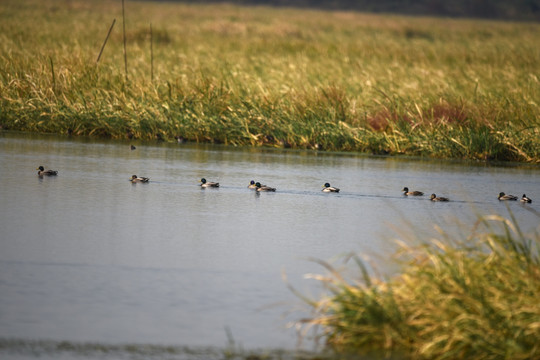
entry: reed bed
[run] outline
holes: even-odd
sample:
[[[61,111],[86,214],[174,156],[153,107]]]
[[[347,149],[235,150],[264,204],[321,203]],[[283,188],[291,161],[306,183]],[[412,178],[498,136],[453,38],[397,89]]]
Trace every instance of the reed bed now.
[[[371,275],[366,264],[355,257],[359,269],[358,274],[348,280],[344,269],[338,270],[328,263],[319,261],[328,270],[328,275],[310,276],[322,281],[328,290],[328,296],[317,300],[304,299],[312,306],[314,316],[301,322],[305,328],[318,325],[329,348],[345,354],[364,354],[377,353],[380,357],[426,359],[540,359],[540,305],[538,301],[540,294],[540,233],[523,234],[515,219],[492,215],[481,217],[468,237],[462,240],[453,238],[441,231],[441,238],[428,241],[418,246],[402,244],[398,256],[403,265],[399,274],[389,279]]]
[[[121,1],[4,0],[0,4],[0,124],[2,129],[25,131],[169,141],[182,138],[190,141],[259,146],[271,146],[454,158],[540,162],[540,71],[539,24],[445,19],[258,7],[144,2],[126,2],[127,74],[124,67]],[[113,19],[118,19],[100,58],[96,61]]]

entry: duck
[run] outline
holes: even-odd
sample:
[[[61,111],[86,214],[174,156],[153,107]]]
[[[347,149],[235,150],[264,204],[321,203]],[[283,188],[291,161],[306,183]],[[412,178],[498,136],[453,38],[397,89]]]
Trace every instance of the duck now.
[[[264,191],[269,192],[275,192],[276,190],[276,189],[265,185],[261,185],[260,182],[255,182],[256,190],[258,192]]]
[[[404,195],[409,196],[420,196],[424,195],[424,193],[420,191],[409,191],[408,187],[404,187],[402,191],[404,192]]]
[[[249,189],[254,189],[258,188],[256,186],[256,182],[253,180],[251,180],[249,185],[248,186]]]
[[[201,182],[200,186],[203,188],[212,187],[219,187],[219,183],[217,182],[208,182],[205,178],[201,178]]]
[[[440,202],[448,202],[449,200],[449,198],[443,197],[437,197],[436,194],[431,194],[430,199],[431,201]]]
[[[523,194],[522,198],[520,200],[521,202],[528,203],[532,203],[532,200],[524,194]]]
[[[132,175],[131,179],[129,180],[133,183],[147,183],[149,182],[149,178],[147,177],[139,177],[136,175]]]
[[[501,201],[509,200],[513,201],[517,200],[517,196],[512,195],[508,195],[503,192],[500,192],[499,197],[498,195],[498,200]]]
[[[39,167],[35,169],[38,170],[38,176],[56,176],[58,173],[58,171],[54,170],[45,170],[43,166],[39,166]]]
[[[340,189],[335,187],[330,186],[330,184],[329,183],[325,183],[322,190],[324,192],[336,192],[336,193],[340,191]]]

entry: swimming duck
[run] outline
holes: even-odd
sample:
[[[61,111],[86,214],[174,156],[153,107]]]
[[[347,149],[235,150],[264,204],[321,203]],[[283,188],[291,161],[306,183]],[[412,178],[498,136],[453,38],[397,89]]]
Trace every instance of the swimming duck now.
[[[340,189],[339,188],[331,187],[329,183],[325,183],[322,190],[324,192],[336,192],[336,193],[340,191]]]
[[[510,200],[514,201],[517,200],[517,196],[511,195],[507,195],[503,192],[500,192],[498,199],[499,201]]]
[[[449,200],[449,198],[443,197],[437,197],[436,194],[431,194],[430,199],[431,201],[448,202]]]
[[[533,201],[524,194],[523,195],[520,201],[523,202],[527,203],[531,203]]]
[[[404,187],[402,191],[404,192],[404,195],[409,196],[420,196],[424,195],[424,193],[419,191],[409,191],[408,187]]]
[[[258,182],[257,181],[255,185],[256,187],[256,191],[260,192],[262,191],[275,192],[276,190],[277,189],[264,185],[262,185]]]
[[[203,188],[212,187],[219,187],[219,183],[215,182],[209,182],[204,178],[203,178],[200,180],[201,182],[200,186]]]
[[[139,177],[136,175],[132,175],[131,179],[129,180],[133,183],[147,183],[149,182],[149,178],[145,177]]]
[[[248,186],[249,189],[256,189],[256,184],[254,180],[251,180],[249,185]]]
[[[35,169],[38,170],[38,176],[56,176],[58,173],[58,171],[52,170],[45,170],[43,166],[39,166],[39,167]]]

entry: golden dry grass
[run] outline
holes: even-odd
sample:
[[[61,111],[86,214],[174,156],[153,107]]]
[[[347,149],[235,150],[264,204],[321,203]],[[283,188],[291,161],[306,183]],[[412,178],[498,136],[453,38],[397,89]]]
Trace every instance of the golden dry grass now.
[[[129,81],[125,82],[120,1],[101,1],[5,0],[0,5],[0,125],[5,129],[101,136],[173,140],[178,136],[194,141],[370,152],[380,154],[406,154],[450,158],[487,159],[538,162],[540,158],[539,133],[540,51],[537,45],[538,24],[374,15],[357,13],[223,5],[127,2],[126,22]],[[96,59],[113,17],[117,22],[98,65]],[[150,23],[153,29],[154,81],[151,78],[150,42]]]

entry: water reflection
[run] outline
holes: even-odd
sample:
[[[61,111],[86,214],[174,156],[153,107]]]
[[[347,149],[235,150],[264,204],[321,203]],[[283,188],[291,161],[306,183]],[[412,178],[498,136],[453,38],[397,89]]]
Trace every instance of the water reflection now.
[[[298,302],[282,282],[281,271],[285,268],[292,285],[315,296],[321,291],[317,284],[303,279],[303,274],[324,271],[308,258],[332,259],[351,251],[371,255],[380,271],[393,271],[387,256],[395,250],[391,240],[397,232],[434,235],[433,222],[458,233],[452,224],[457,220],[471,226],[477,212],[507,214],[508,205],[527,232],[538,225],[538,217],[527,209],[537,209],[537,204],[503,203],[496,200],[500,191],[540,199],[540,170],[533,166],[498,166],[340,154],[273,149],[229,148],[224,146],[133,143],[137,149],[131,150],[131,143],[20,134],[0,133],[0,160],[3,171],[0,199],[0,337],[114,343],[128,342],[212,346],[227,344],[227,326],[237,341],[246,347],[295,347],[294,330],[284,328],[287,321],[301,316],[297,314],[281,317]],[[252,179],[277,188],[277,192],[258,194],[246,187]],[[34,169],[39,165],[60,170],[57,177],[39,179]],[[404,186],[426,192],[422,198],[405,198],[400,191]],[[220,189],[200,189],[201,177],[220,182]],[[325,181],[342,189],[337,195],[320,191]],[[428,200],[431,193],[452,198],[450,203],[433,203]],[[130,184],[131,174],[152,178],[149,184]]]

